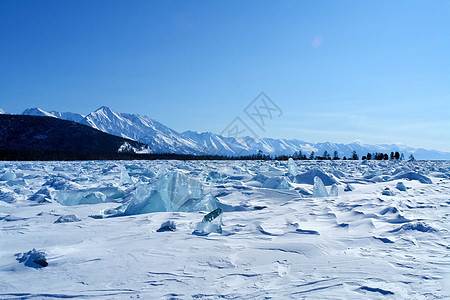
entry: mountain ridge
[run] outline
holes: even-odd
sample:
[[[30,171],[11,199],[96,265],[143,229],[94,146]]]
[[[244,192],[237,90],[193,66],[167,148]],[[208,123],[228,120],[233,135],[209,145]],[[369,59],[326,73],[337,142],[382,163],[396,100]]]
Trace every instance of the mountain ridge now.
[[[81,114],[69,112],[62,112],[52,111],[48,112],[42,109],[36,107],[34,108],[25,109],[21,115],[42,116],[54,117],[60,119],[61,119],[69,121],[73,121],[79,123],[85,118],[85,116]]]
[[[70,114],[84,117],[77,122],[114,135],[148,144],[155,153],[171,153],[200,155],[205,154],[214,154],[232,156],[256,154],[260,149],[264,154],[273,155],[291,155],[295,152],[301,151],[308,156],[312,150],[317,155],[322,155],[326,150],[331,156],[336,150],[340,157],[346,156],[350,157],[353,150],[361,157],[369,153],[381,152],[386,153],[399,151],[407,158],[411,153],[418,159],[450,159],[450,153],[441,151],[410,147],[405,145],[391,144],[363,144],[357,141],[348,144],[327,142],[312,143],[296,139],[263,138],[256,140],[250,137],[246,137],[238,139],[209,132],[197,132],[188,130],[180,133],[149,117],[137,114],[119,113],[106,106],[103,106],[85,116],[73,113],[59,113],[55,111],[47,112],[38,108],[24,110],[23,114],[28,114],[49,115],[58,118],[66,117]]]

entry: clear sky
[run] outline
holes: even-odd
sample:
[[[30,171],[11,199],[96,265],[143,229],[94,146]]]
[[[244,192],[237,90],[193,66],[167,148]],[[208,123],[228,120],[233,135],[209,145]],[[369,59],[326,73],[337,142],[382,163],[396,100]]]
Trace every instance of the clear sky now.
[[[69,111],[86,114],[104,105],[120,112],[144,114],[178,131],[187,130],[221,132],[237,115],[247,122],[243,109],[263,90],[283,110],[283,114],[267,123],[265,132],[255,130],[260,137],[295,138],[307,141],[351,142],[357,140],[367,143],[403,143],[411,146],[450,151],[450,0],[394,1],[156,1],[72,0],[38,1],[0,0],[0,108],[9,113],[21,113],[25,108],[38,107],[46,110]]]

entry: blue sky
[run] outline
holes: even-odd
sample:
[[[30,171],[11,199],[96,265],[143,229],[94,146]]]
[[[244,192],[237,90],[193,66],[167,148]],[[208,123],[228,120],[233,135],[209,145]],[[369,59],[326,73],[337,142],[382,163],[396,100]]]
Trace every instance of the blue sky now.
[[[75,0],[71,1],[35,1],[1,0],[0,8],[0,108],[9,113],[19,113],[30,107],[40,107],[46,110],[71,111],[86,114],[105,104],[117,111],[147,115],[178,131],[188,130],[221,132],[237,115],[247,122],[243,109],[263,90],[283,111],[283,115],[267,122],[265,133],[254,127],[257,135],[280,138],[296,138],[308,141],[350,142],[357,140],[367,143],[403,143],[411,146],[450,151],[450,1],[112,1]]]

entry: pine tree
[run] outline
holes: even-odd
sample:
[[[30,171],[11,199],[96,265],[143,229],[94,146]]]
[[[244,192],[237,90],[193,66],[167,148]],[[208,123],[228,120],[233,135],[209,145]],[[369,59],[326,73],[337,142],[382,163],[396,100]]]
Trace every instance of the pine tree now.
[[[263,158],[263,154],[262,150],[258,150],[256,158],[258,160],[262,160]]]
[[[299,154],[299,159],[302,160],[306,160],[306,158],[307,158],[305,154],[304,155],[300,149]]]
[[[337,151],[334,151],[333,156],[333,160],[339,160],[340,159]]]

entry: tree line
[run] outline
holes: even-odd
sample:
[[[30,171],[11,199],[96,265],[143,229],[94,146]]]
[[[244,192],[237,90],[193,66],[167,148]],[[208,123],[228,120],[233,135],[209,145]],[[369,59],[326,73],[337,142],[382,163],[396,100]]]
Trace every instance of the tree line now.
[[[311,151],[309,154],[305,154],[301,151],[294,152],[292,156],[284,155],[276,156],[274,160],[287,160],[291,158],[295,160],[341,160],[338,152],[334,151],[332,157],[329,152],[325,150],[322,155],[316,155],[315,151]],[[375,152],[377,153],[367,153],[367,155],[362,156],[361,160],[404,160],[404,154],[397,152],[391,152],[389,156],[387,153],[381,153]],[[342,160],[359,160],[359,156],[356,151],[352,151],[351,156],[347,157],[343,155]],[[412,154],[409,156],[409,160],[416,160]]]
[[[0,149],[0,161],[64,161],[87,160],[274,160],[283,161],[292,158],[295,160],[341,160],[337,151],[334,151],[332,156],[326,151],[321,155],[316,155],[314,150],[307,155],[302,153],[302,151],[298,151],[291,155],[287,155],[271,156],[259,151],[255,154],[249,155],[232,156],[216,155],[195,155],[187,154],[161,153],[141,154],[129,152],[120,153],[116,152],[89,152],[67,151],[45,150],[32,150],[26,149],[22,150],[14,149]],[[392,151],[390,155],[383,153],[369,153],[361,158],[363,160],[404,160],[404,154]],[[343,156],[342,160],[354,160],[359,160],[359,156],[354,150],[349,158]],[[409,160],[415,160],[411,154]]]

